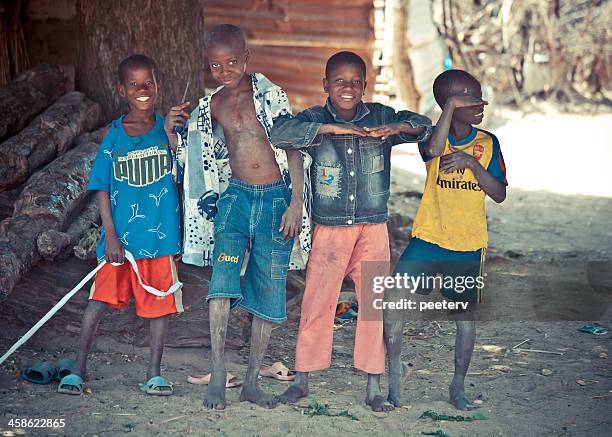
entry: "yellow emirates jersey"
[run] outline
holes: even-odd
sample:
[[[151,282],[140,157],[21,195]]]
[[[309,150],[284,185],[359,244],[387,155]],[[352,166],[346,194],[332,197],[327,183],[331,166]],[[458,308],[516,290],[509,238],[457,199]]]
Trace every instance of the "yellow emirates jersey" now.
[[[488,237],[485,208],[485,194],[472,171],[468,169],[457,170],[450,173],[439,172],[440,157],[430,158],[425,151],[425,144],[419,144],[419,149],[426,164],[427,174],[423,196],[413,225],[412,236],[450,250],[461,251],[472,251],[487,247]],[[450,133],[443,154],[453,153],[451,147],[474,156],[486,170],[507,186],[505,165],[497,138],[491,133],[473,127],[471,133],[463,140],[456,140]]]

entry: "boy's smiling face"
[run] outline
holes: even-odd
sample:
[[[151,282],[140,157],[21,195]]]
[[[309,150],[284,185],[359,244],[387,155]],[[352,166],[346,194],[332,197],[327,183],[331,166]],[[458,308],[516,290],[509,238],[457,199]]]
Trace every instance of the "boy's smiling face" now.
[[[354,118],[358,104],[360,103],[363,96],[366,84],[362,69],[358,65],[351,63],[343,63],[337,65],[329,72],[328,77],[324,78],[323,82],[324,90],[328,95],[331,102],[335,110],[344,120],[349,121]]]
[[[158,85],[155,75],[149,66],[135,66],[126,70],[122,81],[119,85],[119,94],[126,100],[131,109],[135,109],[141,111],[150,111],[154,109],[158,94]]]
[[[249,52],[245,49],[237,44],[233,44],[229,43],[213,43],[207,50],[207,55],[209,62],[210,70],[213,77],[217,82],[228,88],[233,88],[237,87],[246,72],[246,68]]]

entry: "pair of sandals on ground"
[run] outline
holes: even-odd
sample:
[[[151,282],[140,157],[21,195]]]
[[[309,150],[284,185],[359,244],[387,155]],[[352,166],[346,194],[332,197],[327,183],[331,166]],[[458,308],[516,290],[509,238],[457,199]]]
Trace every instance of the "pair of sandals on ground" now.
[[[48,384],[54,381],[59,381],[58,393],[74,395],[81,395],[84,391],[84,382],[80,376],[71,373],[75,363],[73,359],[63,359],[59,362],[57,367],[48,361],[44,361],[38,362],[24,370],[22,374],[22,378],[29,382],[37,384]],[[173,394],[173,385],[162,376],[154,376],[145,383],[140,385],[140,390],[150,395],[167,396]],[[279,361],[268,367],[262,367],[260,371],[260,376],[269,377],[282,381],[292,381],[295,377],[295,373],[291,371]],[[187,382],[194,384],[208,384],[210,380],[211,374],[204,375],[188,375]],[[230,388],[239,386],[243,383],[235,376],[228,372],[227,374],[226,387]]]
[[[281,362],[276,362],[271,366],[262,366],[259,375],[263,377],[267,377],[282,381],[293,381],[295,378],[295,372],[291,371]],[[209,373],[205,375],[190,375],[187,377],[187,381],[192,384],[199,385],[208,385],[213,374]],[[243,383],[238,378],[238,377],[228,372],[226,374],[226,388],[231,388],[240,386]]]
[[[63,359],[59,362],[57,367],[48,361],[42,361],[38,362],[24,370],[21,377],[26,381],[36,384],[49,384],[54,381],[59,381],[57,392],[62,394],[79,395],[83,394],[85,388],[83,379],[78,375],[72,373],[75,361],[71,359]],[[145,383],[140,385],[140,390],[150,395],[167,396],[173,394],[173,389],[172,384],[163,377],[159,376],[154,376]]]

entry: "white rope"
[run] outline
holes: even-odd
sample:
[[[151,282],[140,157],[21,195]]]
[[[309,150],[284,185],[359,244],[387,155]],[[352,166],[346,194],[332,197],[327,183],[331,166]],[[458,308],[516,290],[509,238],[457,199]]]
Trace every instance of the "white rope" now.
[[[93,270],[89,273],[71,290],[44,316],[0,358],[0,365],[35,333],[60,309],[65,305],[67,301],[89,281],[107,262],[103,261]],[[165,297],[174,293],[181,288],[183,284],[179,281],[173,284],[168,291],[161,291],[144,283],[139,273],[137,264],[132,254],[126,250],[125,257],[130,263],[136,274],[140,284],[145,290],[151,294],[161,297]],[[112,263],[113,266],[121,265],[123,263]]]

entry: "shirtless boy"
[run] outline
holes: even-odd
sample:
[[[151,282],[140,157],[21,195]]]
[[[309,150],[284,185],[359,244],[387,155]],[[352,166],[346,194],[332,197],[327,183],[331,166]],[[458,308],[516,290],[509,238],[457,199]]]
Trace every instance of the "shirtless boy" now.
[[[225,409],[226,372],[224,349],[230,307],[237,306],[253,314],[250,357],[240,401],[249,401],[266,408],[277,406],[276,399],[262,391],[258,384],[258,375],[273,326],[286,320],[285,295],[286,276],[293,246],[295,250],[292,267],[303,267],[302,251],[308,244],[309,228],[304,210],[304,165],[301,151],[274,151],[269,141],[269,131],[278,117],[292,113],[285,92],[261,74],[245,74],[249,54],[242,29],[225,23],[210,30],[205,37],[206,52],[212,76],[221,86],[201,100],[191,115],[187,113],[188,104],[173,107],[166,119],[166,130],[177,143],[177,158],[183,169],[185,231],[183,261],[192,264],[214,266],[208,293],[212,358],[212,373],[205,402],[208,409]],[[247,247],[251,250],[241,289],[240,275]],[[177,127],[183,127],[187,121],[188,125],[183,135],[170,134]],[[301,244],[294,244],[294,238],[299,235]]]

